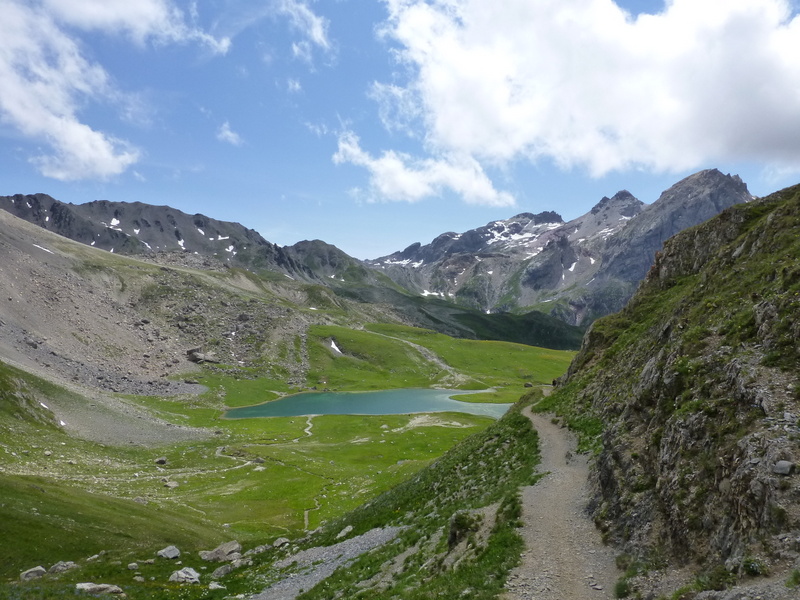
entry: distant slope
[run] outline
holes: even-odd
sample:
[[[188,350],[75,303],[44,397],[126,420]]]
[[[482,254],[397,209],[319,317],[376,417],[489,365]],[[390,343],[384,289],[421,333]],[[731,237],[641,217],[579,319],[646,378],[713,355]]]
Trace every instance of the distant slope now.
[[[368,262],[369,266],[384,273],[405,287],[420,294],[434,295],[489,312],[537,309],[573,324],[590,323],[594,318],[619,310],[632,295],[665,240],[685,228],[702,222],[729,206],[751,200],[747,187],[737,176],[724,175],[715,169],[697,173],[675,184],[650,206],[645,205],[625,190],[610,198],[604,198],[585,215],[566,223],[555,213],[523,214],[460,234],[445,233],[426,246],[415,244],[400,252]]]
[[[622,312],[594,322],[563,383],[549,401],[583,436],[584,444],[597,450],[592,512],[609,540],[646,563],[659,556],[700,565],[709,573],[718,564],[729,580],[762,572],[786,569],[800,530],[800,489],[797,472],[800,454],[800,185],[749,204],[729,208],[707,223],[687,230],[668,241],[638,292]]]

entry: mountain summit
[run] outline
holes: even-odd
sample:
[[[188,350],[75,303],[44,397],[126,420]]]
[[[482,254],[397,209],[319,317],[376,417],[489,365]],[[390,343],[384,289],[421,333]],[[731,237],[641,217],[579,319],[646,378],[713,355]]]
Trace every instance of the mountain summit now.
[[[489,312],[534,309],[551,314],[573,324],[582,324],[620,309],[631,296],[666,239],[686,228],[703,222],[730,206],[751,200],[746,184],[736,175],[725,175],[713,169],[700,172],[684,179],[665,191],[656,202],[647,206],[626,190],[602,199],[586,214],[566,223],[557,213],[523,214],[462,233],[445,233],[427,245],[415,244],[400,252],[368,262],[369,267],[380,270],[402,286],[424,295],[434,295]]]

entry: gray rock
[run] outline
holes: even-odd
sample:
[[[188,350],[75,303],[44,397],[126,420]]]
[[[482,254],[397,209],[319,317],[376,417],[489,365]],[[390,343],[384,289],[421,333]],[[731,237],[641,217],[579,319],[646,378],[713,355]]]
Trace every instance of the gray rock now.
[[[162,456],[154,460],[155,464],[160,465],[164,465],[168,463],[167,458]]]
[[[97,584],[90,582],[80,583],[76,584],[76,590],[85,592],[91,594],[114,594],[124,596],[123,590],[118,586],[110,584]]]
[[[174,481],[167,481],[163,486],[169,489],[174,489],[178,487],[179,487],[179,483]]]
[[[171,545],[157,552],[157,556],[167,559],[175,559],[180,557],[181,553],[179,549],[175,546]]]
[[[214,581],[209,584],[208,588],[209,590],[213,590],[226,589],[225,586],[222,585],[217,582]]]
[[[351,525],[347,525],[344,529],[337,534],[336,539],[340,539],[346,537],[353,530],[353,526]]]
[[[211,575],[212,579],[218,579],[227,575],[234,570],[233,565],[229,563],[221,566],[214,570]]]
[[[127,567],[130,570],[134,570],[134,571],[139,569],[139,566],[137,562],[131,562],[133,563],[129,563]]]
[[[181,583],[190,583],[194,584],[200,582],[200,574],[190,567],[186,567],[178,571],[173,572],[170,576],[169,581]]]
[[[25,571],[20,574],[20,581],[28,581],[42,577],[48,571],[42,566],[39,566],[32,568]]]
[[[773,468],[773,473],[786,476],[791,475],[794,469],[794,465],[791,461],[781,460],[776,463]]]
[[[200,551],[199,556],[204,560],[215,562],[233,561],[241,557],[241,544],[237,541],[230,541],[220,545],[212,551]]]
[[[54,574],[61,573],[78,567],[77,563],[70,561],[59,561],[59,562],[51,566],[47,573]]]
[[[291,542],[290,541],[289,539],[284,537],[279,537],[272,543],[273,547],[277,548],[285,545]]]

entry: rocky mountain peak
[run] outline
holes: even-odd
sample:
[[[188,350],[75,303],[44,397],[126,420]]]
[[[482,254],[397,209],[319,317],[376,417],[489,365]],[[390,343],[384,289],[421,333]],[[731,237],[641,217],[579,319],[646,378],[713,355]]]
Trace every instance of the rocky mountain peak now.
[[[604,197],[590,210],[591,214],[598,214],[605,210],[615,210],[625,217],[633,217],[641,211],[645,204],[634,196],[628,190],[621,190],[612,197]]]

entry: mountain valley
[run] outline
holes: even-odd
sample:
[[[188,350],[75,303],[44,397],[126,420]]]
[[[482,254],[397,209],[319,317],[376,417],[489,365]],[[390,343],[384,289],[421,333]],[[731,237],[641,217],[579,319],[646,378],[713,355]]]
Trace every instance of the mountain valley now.
[[[317,239],[279,248],[245,227],[164,207],[99,201],[75,207],[41,194],[1,197],[0,208],[0,447],[0,598],[41,599],[82,595],[75,585],[98,580],[133,598],[404,598],[510,598],[509,576],[523,554],[521,489],[540,481],[538,437],[527,415],[530,409],[574,430],[590,464],[589,514],[618,560],[614,597],[715,600],[792,598],[800,585],[800,329],[800,187],[755,200],[739,178],[710,169],[680,181],[649,206],[623,191],[602,200],[586,215],[565,224],[557,213],[523,214],[461,234],[450,233],[383,258],[362,262]],[[515,403],[501,420],[459,413],[224,419],[225,410],[315,389],[358,391],[414,387],[469,390],[475,402]],[[242,545],[216,564],[197,553],[234,539]],[[75,566],[22,580],[19,574],[42,564],[45,571],[64,560]],[[196,573],[200,583],[170,579],[181,566]],[[169,545],[181,548],[180,561],[155,554]],[[608,587],[589,590],[598,597],[612,597]]]

